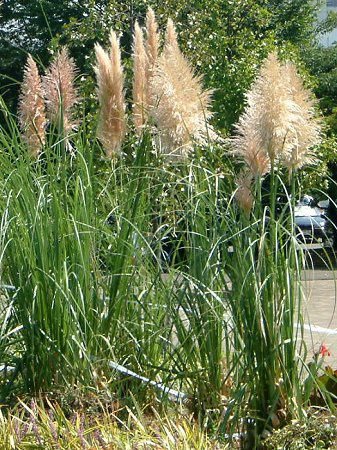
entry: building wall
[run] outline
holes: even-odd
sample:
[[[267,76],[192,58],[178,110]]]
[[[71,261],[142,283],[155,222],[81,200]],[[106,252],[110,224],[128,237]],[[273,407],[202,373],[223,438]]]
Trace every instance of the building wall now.
[[[322,20],[326,19],[327,16],[329,11],[332,11],[337,12],[337,0],[323,0],[322,2],[322,6],[320,12],[318,16],[319,21]],[[323,35],[320,35],[319,38],[320,43],[324,46],[329,46],[336,42],[337,44],[337,28],[332,31]]]

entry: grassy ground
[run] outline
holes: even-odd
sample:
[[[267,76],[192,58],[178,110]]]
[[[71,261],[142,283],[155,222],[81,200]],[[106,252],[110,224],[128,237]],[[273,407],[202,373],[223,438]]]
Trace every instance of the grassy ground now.
[[[212,450],[246,448],[245,438],[236,436],[225,440],[214,432],[200,427],[195,419],[183,410],[174,409],[165,412],[148,408],[146,412],[141,410],[137,405],[131,409],[120,408],[117,402],[104,407],[101,402],[86,397],[83,405],[78,397],[75,409],[73,404],[67,406],[53,403],[45,398],[41,401],[31,400],[29,404],[19,401],[17,407],[0,414],[0,434],[1,450],[42,449],[80,450],[85,449],[116,449],[199,450]],[[286,426],[271,433],[265,433],[260,447],[266,450],[284,450],[335,449],[337,445],[337,420],[326,409],[309,409],[307,418],[300,420],[294,420]]]
[[[185,414],[177,415],[177,411],[165,414],[154,411],[145,413],[136,408],[121,411],[114,405],[110,405],[110,411],[106,410],[97,411],[97,403],[93,411],[79,409],[69,415],[58,406],[52,407],[50,403],[40,407],[31,400],[30,405],[21,404],[6,417],[2,414],[0,424],[0,436],[1,446],[3,450],[32,448],[37,449],[67,449],[71,450],[82,449],[189,449],[204,450],[211,449],[230,448],[220,444],[216,439],[212,439],[198,425],[195,420]]]

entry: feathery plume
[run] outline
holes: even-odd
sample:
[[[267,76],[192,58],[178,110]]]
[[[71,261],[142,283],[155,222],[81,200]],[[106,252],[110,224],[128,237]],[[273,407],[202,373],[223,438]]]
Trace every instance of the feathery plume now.
[[[242,114],[236,127],[237,134],[229,140],[234,152],[242,157],[250,171],[252,175],[260,177],[269,171],[270,167],[270,160],[267,152],[266,152],[262,142],[262,138],[259,132],[259,120],[258,111],[256,108],[248,106]]]
[[[285,150],[284,146],[287,134],[288,134],[290,125],[289,106],[289,89],[282,65],[278,60],[276,53],[272,52],[263,63],[258,76],[251,90],[247,95],[248,105],[257,108],[257,115],[259,123],[259,127],[258,131],[260,135],[262,145],[270,159],[272,165],[277,161]]]
[[[253,177],[249,170],[245,172],[241,172],[238,177],[236,181],[237,189],[235,193],[235,197],[240,207],[244,212],[248,216],[253,208],[254,198],[251,187],[252,185]]]
[[[167,52],[179,49],[179,47],[176,29],[174,23],[170,17],[167,21],[167,23],[165,37],[164,52],[168,53]]]
[[[136,20],[134,33],[133,56],[133,74],[134,72],[133,81],[133,118],[137,134],[140,134],[141,130],[147,119],[148,105],[148,95],[147,74],[148,60],[144,45],[143,32]]]
[[[321,127],[320,122],[315,113],[315,102],[311,92],[305,88],[294,64],[288,61],[285,65],[286,74],[288,78],[290,90],[290,95],[293,103],[292,124],[292,132],[287,137],[288,150],[283,157],[283,163],[290,171],[301,167],[304,165],[313,163],[315,158],[311,151],[312,147],[319,144],[321,140]]]
[[[235,152],[243,158],[250,169],[253,175],[262,175],[268,171],[271,166],[282,162],[289,167],[299,167],[309,161],[308,153],[309,147],[318,142],[319,128],[318,124],[314,117],[313,105],[310,99],[310,95],[304,88],[292,64],[288,63],[282,64],[278,61],[276,53],[271,53],[262,65],[259,74],[250,91],[246,95],[247,105],[236,126],[237,134],[231,141]]]
[[[39,75],[37,66],[31,55],[29,54],[25,68],[19,101],[18,111],[19,115],[19,122],[23,135],[23,137],[27,144],[31,154],[36,157],[40,151],[45,142],[45,126],[46,122],[44,101],[43,100],[41,79]]]
[[[98,90],[98,96],[101,108],[100,112],[98,130],[98,136],[106,152],[107,157],[113,157],[113,155],[120,153],[122,142],[124,138],[126,130],[124,79],[119,42],[115,32],[111,31],[110,38],[110,51],[109,55],[99,44],[95,44],[96,61],[95,72],[97,76]]]
[[[149,7],[147,12],[146,19],[146,51],[148,59],[148,64],[150,72],[156,63],[158,58],[159,52],[159,45],[160,37],[158,31],[158,26],[153,9]]]
[[[203,144],[209,136],[214,137],[210,126],[207,126],[207,120],[212,115],[209,109],[211,102],[211,91],[202,89],[202,77],[194,75],[192,68],[181,52],[178,46],[173,22],[169,19],[164,50],[159,59],[150,82],[150,96],[151,114],[154,118],[158,129],[162,152],[173,157],[186,156],[193,147],[193,140]]]
[[[48,119],[67,135],[76,126],[72,116],[74,106],[78,101],[78,96],[74,84],[77,71],[73,58],[70,58],[67,48],[65,47],[57,53],[46,74],[43,78],[43,87],[47,108]]]

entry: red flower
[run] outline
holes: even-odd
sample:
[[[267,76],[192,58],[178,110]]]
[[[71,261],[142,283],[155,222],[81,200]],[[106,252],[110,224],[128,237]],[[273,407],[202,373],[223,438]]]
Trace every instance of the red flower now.
[[[329,356],[331,356],[331,353],[326,345],[323,343],[320,348],[319,353],[322,357]]]

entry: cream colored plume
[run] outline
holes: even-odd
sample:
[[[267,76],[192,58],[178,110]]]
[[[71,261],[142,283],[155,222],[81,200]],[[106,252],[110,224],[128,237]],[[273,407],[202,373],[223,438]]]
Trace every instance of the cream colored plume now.
[[[148,59],[148,65],[150,74],[157,61],[159,55],[159,51],[160,37],[158,30],[158,25],[156,20],[154,11],[149,7],[147,12],[146,19],[146,42],[145,46]]]
[[[321,124],[316,114],[315,107],[315,102],[311,92],[305,88],[293,62],[287,62],[285,65],[285,71],[288,78],[291,98],[293,103],[292,119],[292,131],[287,137],[287,152],[284,153],[283,160],[284,165],[290,170],[299,168],[304,165],[313,163],[315,158],[312,152],[312,148],[321,142]]]
[[[154,74],[150,81],[150,94],[151,114],[155,120],[161,145],[161,151],[173,158],[181,156],[185,157],[191,151],[194,142],[204,143],[214,134],[207,124],[207,120],[212,115],[209,109],[211,102],[211,91],[203,90],[201,77],[194,75],[192,68],[181,52],[178,46],[173,22],[169,19],[164,50],[158,61]]]
[[[124,82],[124,78],[119,41],[114,31],[111,31],[110,38],[110,52],[108,53],[98,44],[95,45],[96,61],[95,71],[97,76],[98,90],[98,96],[100,104],[100,111],[98,129],[98,136],[106,152],[106,156],[110,158],[120,153],[123,140],[125,136],[126,128]]]
[[[33,156],[37,156],[45,142],[45,128],[46,122],[44,100],[43,100],[41,79],[39,75],[37,66],[31,55],[29,55],[27,61],[24,72],[23,81],[21,87],[18,110],[20,127],[23,133],[23,137],[27,144],[30,152]]]
[[[68,135],[73,130],[76,124],[73,118],[73,110],[75,105],[78,101],[78,97],[74,82],[77,74],[77,70],[73,58],[70,58],[67,48],[64,47],[57,53],[46,74],[43,78],[43,89],[47,107],[47,114],[50,121],[61,131]]]
[[[251,91],[247,94],[248,104],[254,108],[257,108],[258,125],[258,129],[265,152],[269,157],[272,165],[274,164],[285,150],[285,141],[291,127],[290,114],[291,105],[290,102],[288,81],[284,74],[284,68],[278,60],[276,53],[271,53],[263,63],[259,75],[256,80]]]
[[[237,134],[232,140],[234,151],[241,156],[250,169],[253,175],[262,175],[268,171],[271,166],[282,163],[288,166],[299,167],[308,161],[309,148],[318,142],[319,128],[314,116],[310,94],[304,89],[293,65],[289,63],[283,64],[279,62],[276,54],[272,52],[263,63],[258,76],[251,89],[246,95],[247,105],[236,126]]]
[[[137,134],[140,134],[147,119],[148,111],[148,81],[147,77],[148,73],[148,58],[145,50],[143,32],[136,20],[134,33],[133,56],[133,119]]]
[[[254,197],[252,191],[252,185],[253,177],[249,170],[245,172],[241,172],[238,177],[236,181],[237,189],[235,193],[235,197],[240,207],[246,215],[249,215],[252,209],[254,201]]]
[[[237,134],[229,141],[235,153],[239,155],[243,159],[253,176],[261,176],[268,172],[270,168],[270,160],[268,154],[263,146],[262,137],[259,131],[260,129],[258,112],[256,108],[252,108],[248,106],[240,117],[239,122],[236,126]]]
[[[176,50],[180,48],[179,47],[176,29],[174,23],[170,17],[167,21],[166,31],[165,35],[165,39],[164,52],[169,52],[172,48],[172,50]]]

